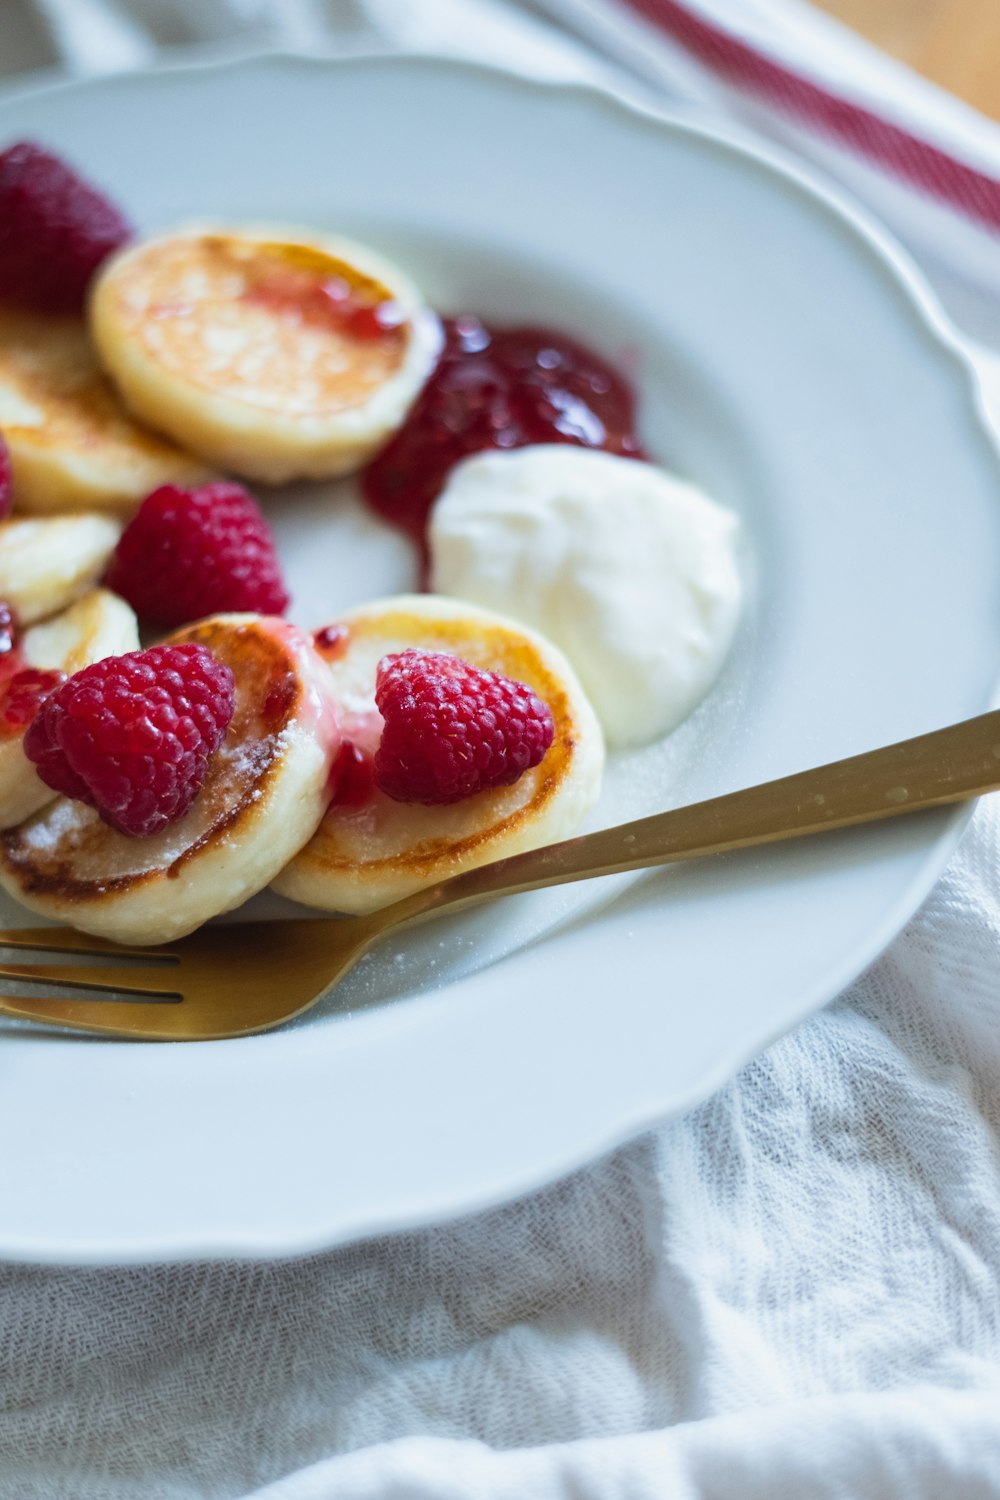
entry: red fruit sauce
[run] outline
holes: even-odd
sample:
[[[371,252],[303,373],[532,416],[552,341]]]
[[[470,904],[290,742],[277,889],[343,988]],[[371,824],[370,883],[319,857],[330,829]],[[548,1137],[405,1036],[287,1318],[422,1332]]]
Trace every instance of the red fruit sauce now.
[[[42,703],[68,679],[61,671],[26,668],[15,673],[0,684],[0,737],[19,734],[31,724]]]
[[[570,443],[636,458],[646,457],[635,430],[635,395],[624,376],[579,342],[553,330],[540,327],[491,329],[470,315],[444,320],[445,344],[438,363],[403,426],[362,475],[362,492],[375,511],[425,546],[426,518],[452,467],[465,456],[488,449],[512,449],[539,443]]]
[[[67,679],[63,672],[36,669],[25,666],[20,646],[16,617],[8,604],[0,601],[0,738],[20,734],[32,721],[41,703]]]
[[[331,793],[329,807],[358,808],[365,805],[370,799],[374,788],[374,770],[372,757],[350,740],[344,740],[331,768],[329,784]]]
[[[326,660],[331,660],[343,654],[346,649],[349,637],[349,632],[346,626],[335,624],[319,628],[314,634],[314,642],[317,649]]]
[[[360,341],[366,341],[399,336],[406,319],[396,302],[390,299],[366,302],[345,278],[335,276],[320,280],[306,272],[291,268],[280,268],[258,278],[243,295],[245,300],[265,306],[279,313],[292,314],[306,324],[329,327]]]

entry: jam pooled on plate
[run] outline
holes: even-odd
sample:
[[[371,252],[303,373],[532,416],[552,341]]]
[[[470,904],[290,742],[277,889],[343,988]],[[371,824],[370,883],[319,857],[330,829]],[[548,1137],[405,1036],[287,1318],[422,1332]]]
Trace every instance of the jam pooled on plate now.
[[[437,364],[402,427],[365,470],[361,486],[366,499],[382,517],[424,545],[427,516],[452,467],[468,455],[488,449],[513,449],[533,444],[570,443],[637,458],[646,457],[635,431],[635,397],[631,385],[621,374],[579,342],[555,330],[530,326],[500,330],[490,328],[471,315],[444,320],[445,344]]]

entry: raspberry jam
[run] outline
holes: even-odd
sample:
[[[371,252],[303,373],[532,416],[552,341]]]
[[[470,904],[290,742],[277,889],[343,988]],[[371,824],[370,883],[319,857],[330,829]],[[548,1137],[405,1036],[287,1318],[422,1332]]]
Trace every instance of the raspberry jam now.
[[[20,641],[16,617],[10,605],[0,600],[0,738],[19,734],[31,723],[40,704],[67,679],[62,672],[36,669],[25,666]]]
[[[67,680],[66,674],[60,671],[24,668],[8,676],[0,677],[0,737],[19,734],[31,724],[41,704]]]
[[[372,757],[351,740],[344,740],[336,757],[330,773],[330,807],[348,809],[361,807],[370,800],[374,786],[374,770]]]
[[[540,326],[493,330],[471,315],[444,320],[445,344],[438,363],[404,425],[362,474],[362,491],[377,513],[424,545],[427,515],[451,468],[466,455],[489,449],[511,449],[539,443],[571,443],[637,458],[646,457],[635,430],[635,395],[628,381],[601,358],[568,336]]]
[[[344,277],[333,276],[320,280],[304,271],[282,267],[255,278],[243,295],[245,300],[264,306],[280,314],[293,316],[303,323],[317,327],[327,327],[362,342],[399,336],[405,321],[404,313],[393,299],[366,300]]]
[[[347,627],[339,624],[332,624],[321,628],[314,632],[314,644],[325,660],[331,660],[344,654],[349,640],[349,632]]]

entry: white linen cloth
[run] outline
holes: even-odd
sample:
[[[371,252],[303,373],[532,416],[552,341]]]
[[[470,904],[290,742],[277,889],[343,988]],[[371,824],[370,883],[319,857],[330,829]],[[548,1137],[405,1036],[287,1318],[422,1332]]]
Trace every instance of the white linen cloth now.
[[[769,1049],[708,1103],[550,1189],[456,1225],[376,1241],[299,1261],[77,1272],[0,1266],[0,1500],[792,1500],[940,1500],[1000,1496],[1000,808],[982,804],[954,860],[919,914],[876,965],[838,1001]],[[836,172],[902,231],[969,334],[988,344],[998,319],[996,230],[973,204],[938,198],[831,142],[731,69],[726,77],[691,51],[690,16],[847,100],[873,109],[975,171],[1000,180],[1000,132],[791,0],[662,0],[688,39],[672,39],[610,0],[541,0],[539,7],[661,93],[738,115]],[[499,0],[5,0],[0,12],[0,70],[61,58],[77,70],[145,62],[161,44],[227,40],[341,50],[376,43],[473,52],[544,74],[605,73],[611,65]]]

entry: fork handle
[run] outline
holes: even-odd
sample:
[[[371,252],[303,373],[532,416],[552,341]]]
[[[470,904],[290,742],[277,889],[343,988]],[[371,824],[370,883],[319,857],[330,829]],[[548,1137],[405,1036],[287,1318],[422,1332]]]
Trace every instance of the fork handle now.
[[[450,908],[472,905],[491,897],[643,868],[889,818],[968,799],[1000,787],[1000,709],[955,725],[810,770],[483,865],[409,897],[376,914],[394,925]]]

